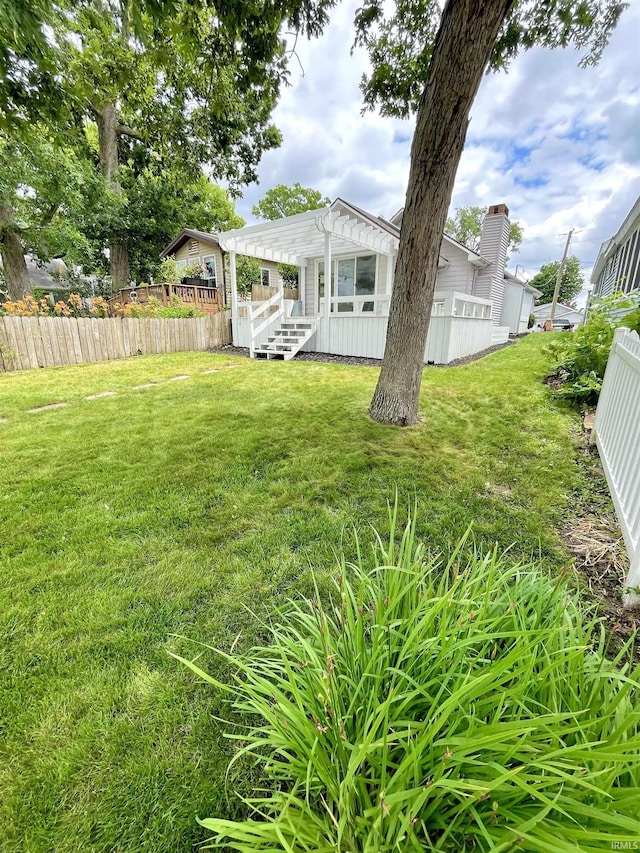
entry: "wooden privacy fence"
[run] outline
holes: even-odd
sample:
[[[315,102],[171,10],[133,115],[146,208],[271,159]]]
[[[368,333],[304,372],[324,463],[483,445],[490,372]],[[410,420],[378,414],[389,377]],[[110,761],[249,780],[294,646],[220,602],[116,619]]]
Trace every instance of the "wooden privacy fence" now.
[[[226,311],[204,317],[177,319],[139,318],[81,318],[0,316],[0,371],[11,371],[42,367],[49,367],[117,359],[142,354],[153,354],[195,350],[206,351],[231,341],[230,312]]]
[[[271,298],[278,292],[279,288],[274,286],[266,286],[253,284],[251,291],[251,301],[256,302],[268,301]],[[284,287],[284,299],[297,301],[299,297],[299,292],[297,288],[288,288]]]
[[[621,527],[631,564],[630,570],[625,584],[624,603],[629,606],[640,604],[640,339],[636,333],[624,328],[618,328],[615,333],[597,409],[592,438],[597,445]]]

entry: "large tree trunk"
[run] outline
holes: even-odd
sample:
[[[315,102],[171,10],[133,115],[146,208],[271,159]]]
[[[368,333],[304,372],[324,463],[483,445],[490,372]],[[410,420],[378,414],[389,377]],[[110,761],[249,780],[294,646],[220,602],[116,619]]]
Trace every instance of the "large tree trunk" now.
[[[102,106],[97,119],[99,142],[100,165],[103,176],[115,192],[120,195],[122,191],[117,176],[118,164],[118,123],[115,105],[107,103]],[[110,246],[110,267],[114,291],[127,287],[130,282],[130,272],[129,255],[127,246],[118,242],[113,242]]]
[[[13,301],[21,300],[32,291],[24,255],[24,250],[20,236],[16,231],[13,210],[10,205],[0,203],[0,253],[2,260],[4,274],[7,285],[9,298]]]
[[[499,30],[513,0],[449,0],[444,10],[429,66],[427,82],[419,106],[411,152],[411,167],[403,217],[384,356],[380,375],[370,408],[371,417],[382,423],[403,426],[416,424],[425,348],[435,288],[440,246],[456,173],[466,137],[469,113]]]

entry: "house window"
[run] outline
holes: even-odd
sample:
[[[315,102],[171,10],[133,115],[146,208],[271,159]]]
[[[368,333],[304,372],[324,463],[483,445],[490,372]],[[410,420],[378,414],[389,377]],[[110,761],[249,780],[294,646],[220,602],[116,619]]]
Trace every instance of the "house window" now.
[[[183,269],[188,265],[188,261],[186,260],[176,260],[176,268],[179,270]]]
[[[203,257],[203,264],[204,270],[203,275],[209,287],[216,287],[217,276],[216,271],[216,259],[214,255],[211,255]]]
[[[266,287],[270,287],[270,270],[267,268],[261,268],[261,282],[262,286]]]
[[[332,290],[334,295],[342,299],[334,304],[336,311],[341,313],[358,311],[367,312],[374,312],[374,300],[357,300],[357,302],[345,301],[343,297],[360,296],[375,296],[376,268],[376,255],[370,255],[338,259],[332,264]],[[319,261],[318,266],[318,277],[319,297],[324,298],[324,261]]]

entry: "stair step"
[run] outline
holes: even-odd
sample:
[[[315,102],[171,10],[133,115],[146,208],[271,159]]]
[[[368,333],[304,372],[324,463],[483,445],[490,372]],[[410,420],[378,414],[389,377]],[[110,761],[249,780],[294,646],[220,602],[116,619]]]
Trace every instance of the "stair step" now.
[[[292,359],[311,338],[317,329],[317,320],[306,318],[297,319],[293,318],[284,321],[268,336],[266,341],[255,347],[253,351],[254,355],[260,357],[273,358]]]

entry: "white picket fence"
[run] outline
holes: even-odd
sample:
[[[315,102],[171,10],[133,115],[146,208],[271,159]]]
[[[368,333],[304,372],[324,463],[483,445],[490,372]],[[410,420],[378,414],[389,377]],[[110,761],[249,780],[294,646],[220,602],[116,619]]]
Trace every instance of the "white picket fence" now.
[[[636,333],[624,328],[616,330],[600,396],[592,436],[597,445],[621,527],[631,564],[625,587],[623,599],[626,606],[636,606],[640,604],[640,339]]]

